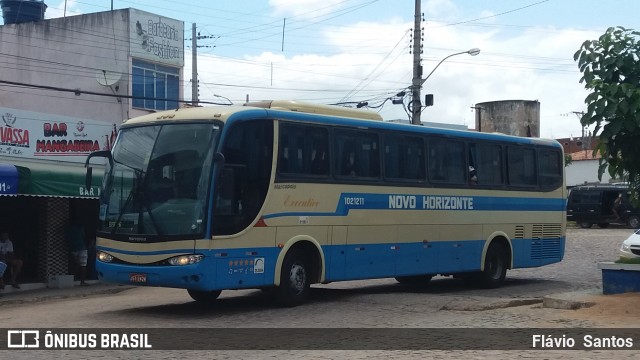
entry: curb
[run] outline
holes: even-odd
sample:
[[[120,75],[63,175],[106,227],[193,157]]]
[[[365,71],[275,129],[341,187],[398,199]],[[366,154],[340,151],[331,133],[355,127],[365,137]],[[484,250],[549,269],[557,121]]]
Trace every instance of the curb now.
[[[542,306],[545,308],[549,308],[565,310],[576,310],[584,308],[588,308],[594,306],[597,302],[595,301],[597,296],[602,296],[602,289],[590,289],[592,290],[579,291],[556,294],[550,295],[543,297]]]
[[[441,307],[439,310],[460,311],[482,311],[522,306],[533,305],[542,303],[543,300],[534,298],[525,298],[521,299],[500,299],[487,302],[483,301],[455,301]]]
[[[94,285],[96,286],[83,288],[76,287],[62,290],[58,289],[48,289],[28,291],[17,293],[6,294],[0,298],[0,307],[3,306],[40,302],[63,299],[86,297],[100,295],[107,295],[116,294],[136,287],[132,286],[118,285]]]

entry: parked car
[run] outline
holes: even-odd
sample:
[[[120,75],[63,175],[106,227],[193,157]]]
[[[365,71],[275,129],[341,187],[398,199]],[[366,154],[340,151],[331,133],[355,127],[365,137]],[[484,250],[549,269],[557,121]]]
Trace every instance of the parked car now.
[[[640,230],[636,230],[633,234],[628,237],[622,244],[620,250],[620,255],[622,258],[633,259],[640,258]]]
[[[592,185],[578,186],[571,189],[569,195],[567,203],[567,221],[575,221],[581,228],[590,228],[593,224],[597,224],[600,228],[605,228],[612,224],[626,225],[637,230],[640,226],[640,210],[632,206],[629,201],[628,185],[623,184],[617,185],[613,184],[611,185]],[[621,199],[619,206],[614,211],[614,206],[619,196]]]

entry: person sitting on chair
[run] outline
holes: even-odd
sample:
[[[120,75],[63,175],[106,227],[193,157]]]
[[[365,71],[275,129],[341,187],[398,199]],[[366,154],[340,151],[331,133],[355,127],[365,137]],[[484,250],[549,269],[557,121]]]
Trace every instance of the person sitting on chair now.
[[[16,257],[14,253],[14,249],[12,241],[10,240],[7,232],[2,232],[0,235],[0,261],[6,264],[10,270],[11,282],[12,287],[19,289],[20,287],[16,281],[17,277],[21,270],[23,264],[22,260]],[[4,282],[2,278],[0,278],[0,288],[4,288]]]

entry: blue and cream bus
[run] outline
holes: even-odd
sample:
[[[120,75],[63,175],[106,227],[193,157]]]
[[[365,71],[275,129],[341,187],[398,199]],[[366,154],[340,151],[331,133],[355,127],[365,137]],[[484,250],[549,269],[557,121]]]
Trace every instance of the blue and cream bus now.
[[[187,289],[193,299],[206,302],[216,299],[223,289],[268,288],[283,305],[299,305],[307,299],[311,284],[349,280],[393,277],[402,283],[424,283],[436,275],[457,275],[489,288],[502,285],[507,269],[537,267],[563,260],[566,222],[563,149],[556,141],[383,122],[377,113],[289,101],[272,101],[233,106],[192,108],[156,113],[123,122],[112,152],[96,152],[89,156],[109,158],[101,193],[97,251],[97,271],[101,280],[118,283]]]

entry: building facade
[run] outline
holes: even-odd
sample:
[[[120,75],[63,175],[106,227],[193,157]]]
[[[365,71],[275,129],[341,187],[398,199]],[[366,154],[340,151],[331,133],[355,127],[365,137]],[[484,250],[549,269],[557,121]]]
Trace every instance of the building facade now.
[[[91,188],[86,186],[84,164],[87,155],[93,151],[110,149],[116,138],[118,127],[122,120],[156,111],[179,107],[183,98],[184,22],[133,9],[118,10],[61,18],[11,23],[0,26],[0,59],[5,69],[0,77],[0,230],[8,231],[25,263],[22,281],[33,282],[47,281],[51,276],[73,273],[66,230],[72,219],[84,223],[90,255],[96,226],[101,175],[95,173]]]

